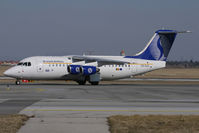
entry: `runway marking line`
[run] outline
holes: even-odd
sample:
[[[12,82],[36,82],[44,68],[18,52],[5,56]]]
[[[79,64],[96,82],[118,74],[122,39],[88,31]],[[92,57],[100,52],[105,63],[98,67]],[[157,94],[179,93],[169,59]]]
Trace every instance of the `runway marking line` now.
[[[37,88],[35,89],[40,92],[46,91],[44,90],[46,89]]]
[[[74,111],[78,112],[76,111],[92,112],[199,112],[199,110],[85,110],[81,109],[83,110],[69,109],[26,109],[23,111]]]

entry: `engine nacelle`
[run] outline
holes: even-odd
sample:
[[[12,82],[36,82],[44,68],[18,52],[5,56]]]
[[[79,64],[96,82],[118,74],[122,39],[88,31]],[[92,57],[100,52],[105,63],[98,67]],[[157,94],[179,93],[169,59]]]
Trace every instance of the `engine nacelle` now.
[[[81,66],[79,65],[69,65],[67,68],[68,72],[71,74],[79,74],[80,72]]]
[[[96,73],[99,72],[99,69],[94,66],[81,66],[80,70],[81,74],[85,75],[88,76],[86,75],[91,75]]]

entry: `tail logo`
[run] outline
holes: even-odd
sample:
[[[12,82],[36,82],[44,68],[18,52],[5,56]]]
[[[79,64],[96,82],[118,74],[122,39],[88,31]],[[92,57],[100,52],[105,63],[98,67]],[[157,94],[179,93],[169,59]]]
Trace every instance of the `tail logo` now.
[[[147,45],[143,50],[134,56],[125,56],[125,58],[135,58],[139,59],[154,60],[166,61],[167,58],[170,50],[177,34],[178,33],[177,31],[167,30],[158,30],[160,31],[156,31],[156,32]]]

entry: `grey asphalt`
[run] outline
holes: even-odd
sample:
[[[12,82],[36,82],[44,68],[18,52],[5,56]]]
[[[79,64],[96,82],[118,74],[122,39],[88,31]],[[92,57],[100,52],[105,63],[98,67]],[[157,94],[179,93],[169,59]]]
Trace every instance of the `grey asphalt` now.
[[[20,100],[16,99],[14,100],[7,100],[4,102],[0,103],[0,114],[17,114],[23,109],[28,106],[29,106],[38,101],[39,100],[32,100],[34,99],[30,100],[29,99],[25,100]]]
[[[142,84],[144,85],[136,84],[123,84],[113,85],[115,84],[94,86],[88,85],[82,86],[71,84],[36,84],[22,85],[18,86],[13,84],[13,85],[0,84],[0,114],[5,114],[18,113],[30,115],[35,115],[35,118],[31,118],[27,123],[27,124],[20,129],[19,133],[32,132],[104,132],[108,132],[108,126],[106,121],[106,117],[119,114],[123,115],[144,114],[199,114],[199,85],[158,85]]]

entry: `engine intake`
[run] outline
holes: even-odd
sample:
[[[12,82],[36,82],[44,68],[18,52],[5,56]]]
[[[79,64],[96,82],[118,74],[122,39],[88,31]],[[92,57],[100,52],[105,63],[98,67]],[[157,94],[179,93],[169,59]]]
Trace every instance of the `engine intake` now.
[[[94,66],[81,66],[80,71],[80,73],[87,76],[87,75],[91,75],[96,73],[99,72],[99,69]]]
[[[81,66],[79,65],[69,65],[67,68],[68,72],[71,74],[79,74],[80,72]]]

